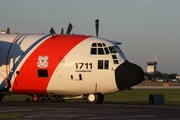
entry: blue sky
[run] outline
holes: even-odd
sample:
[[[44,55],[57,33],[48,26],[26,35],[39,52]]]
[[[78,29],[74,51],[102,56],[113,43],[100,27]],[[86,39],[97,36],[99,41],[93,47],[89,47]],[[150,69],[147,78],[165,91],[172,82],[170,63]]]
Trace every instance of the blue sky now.
[[[86,34],[95,35],[94,19],[100,19],[100,29],[99,36],[105,38],[115,40],[122,42],[121,48],[130,62],[136,63],[140,66],[146,71],[146,61],[153,60],[153,56],[158,55],[157,70],[163,73],[176,73],[180,74],[180,5],[180,0],[30,0],[0,0],[0,29],[5,29],[10,26],[11,32],[18,33],[48,33],[52,26],[56,31],[56,33],[60,32],[61,28],[65,28],[65,31],[70,21],[73,25],[73,33],[82,34]]]

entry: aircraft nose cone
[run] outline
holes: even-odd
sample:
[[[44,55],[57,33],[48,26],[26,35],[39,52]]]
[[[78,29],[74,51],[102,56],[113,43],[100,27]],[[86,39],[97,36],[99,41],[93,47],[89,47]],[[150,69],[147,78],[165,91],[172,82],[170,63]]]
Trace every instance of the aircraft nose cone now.
[[[131,63],[127,61],[124,62],[124,63],[117,67],[117,69],[115,71],[115,77],[117,86],[119,90],[130,89],[131,89],[132,86],[142,82],[144,79],[144,73],[142,69],[142,68],[135,64]]]

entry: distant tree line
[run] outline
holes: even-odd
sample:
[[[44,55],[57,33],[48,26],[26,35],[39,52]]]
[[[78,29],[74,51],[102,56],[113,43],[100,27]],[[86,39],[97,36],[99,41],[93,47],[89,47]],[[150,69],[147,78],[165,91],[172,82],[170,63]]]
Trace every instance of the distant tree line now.
[[[168,74],[166,73],[162,73],[158,71],[154,72],[152,72],[150,73],[144,72],[145,79],[148,80],[157,80],[162,79],[163,80],[176,79],[176,76],[179,74],[175,73]]]

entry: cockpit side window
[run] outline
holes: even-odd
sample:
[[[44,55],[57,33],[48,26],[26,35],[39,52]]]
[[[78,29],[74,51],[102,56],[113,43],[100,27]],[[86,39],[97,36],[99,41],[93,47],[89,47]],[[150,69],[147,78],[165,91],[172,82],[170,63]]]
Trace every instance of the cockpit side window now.
[[[109,60],[98,60],[98,69],[104,69],[108,70],[109,68]]]
[[[98,60],[98,69],[103,69],[103,60]]]

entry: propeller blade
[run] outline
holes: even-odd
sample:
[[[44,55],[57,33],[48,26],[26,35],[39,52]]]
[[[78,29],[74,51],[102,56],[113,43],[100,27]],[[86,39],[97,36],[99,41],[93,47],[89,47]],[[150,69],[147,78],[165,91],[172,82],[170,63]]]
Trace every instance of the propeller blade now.
[[[51,34],[53,38],[55,38],[54,34],[56,34],[54,29],[52,27],[50,30],[50,34]]]
[[[10,34],[10,28],[7,28],[7,34]]]
[[[61,28],[61,34],[64,34],[64,28]]]
[[[54,29],[52,27],[50,30],[51,35],[52,34],[56,34]]]
[[[98,37],[99,29],[99,19],[96,19],[95,22],[96,34],[97,38]]]
[[[71,23],[69,23],[68,28],[66,34],[70,34],[71,31],[73,27]]]

